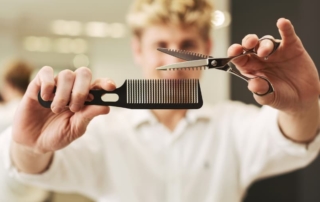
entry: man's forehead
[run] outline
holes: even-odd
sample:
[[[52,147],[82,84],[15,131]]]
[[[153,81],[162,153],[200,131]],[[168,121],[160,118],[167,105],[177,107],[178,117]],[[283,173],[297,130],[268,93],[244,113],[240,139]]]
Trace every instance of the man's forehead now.
[[[141,36],[144,37],[148,38],[152,38],[153,40],[162,39],[169,38],[167,39],[178,40],[182,40],[189,39],[187,40],[196,39],[197,37],[201,37],[199,31],[193,27],[189,26],[189,27],[182,26],[164,25],[154,25],[144,29]]]

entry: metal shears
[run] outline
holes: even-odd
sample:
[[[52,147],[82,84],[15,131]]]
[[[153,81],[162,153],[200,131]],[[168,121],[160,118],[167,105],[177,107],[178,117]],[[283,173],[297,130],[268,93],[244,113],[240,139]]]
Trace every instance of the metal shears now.
[[[255,95],[263,96],[268,94],[274,92],[274,88],[269,80],[263,77],[259,76],[253,78],[249,78],[243,75],[239,72],[235,70],[230,66],[231,61],[236,58],[241,57],[245,55],[252,54],[257,54],[255,48],[247,50],[245,50],[240,54],[235,56],[222,58],[213,58],[213,57],[187,51],[182,50],[178,50],[163,48],[158,48],[157,50],[170,55],[181,59],[186,60],[186,62],[182,62],[169,65],[162,66],[157,68],[157,70],[166,70],[193,69],[216,69],[225,71],[234,75],[248,82],[250,79],[259,78],[263,79],[268,83],[269,87],[268,91],[262,94],[254,93]],[[260,41],[265,40],[269,40],[273,43],[274,47],[272,51],[265,59],[268,59],[269,56],[277,50],[280,44],[280,40],[276,40],[271,38],[262,38],[258,40]]]

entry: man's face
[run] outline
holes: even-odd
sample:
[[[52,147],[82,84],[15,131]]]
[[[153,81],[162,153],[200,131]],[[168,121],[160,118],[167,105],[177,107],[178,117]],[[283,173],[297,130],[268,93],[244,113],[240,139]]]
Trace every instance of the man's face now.
[[[140,38],[141,39],[135,39],[133,43],[134,55],[136,63],[141,66],[145,79],[196,79],[200,78],[201,74],[201,70],[178,70],[164,71],[156,70],[157,67],[174,63],[182,62],[182,60],[161,52],[156,49],[159,47],[180,50],[185,50],[193,52],[200,53],[206,55],[210,55],[211,46],[211,42],[203,40],[198,30],[193,27],[188,27],[186,28],[173,26],[163,25],[156,25],[145,28]]]

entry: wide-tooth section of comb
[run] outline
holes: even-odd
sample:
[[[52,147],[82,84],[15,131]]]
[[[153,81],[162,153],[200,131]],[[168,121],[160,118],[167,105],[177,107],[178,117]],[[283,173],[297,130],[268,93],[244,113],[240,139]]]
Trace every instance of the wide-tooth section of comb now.
[[[170,79],[161,80],[159,79],[143,79],[139,80],[127,80],[127,103],[130,104],[194,104],[199,103],[199,97],[201,94],[199,91],[199,83],[198,79],[180,79],[182,80]]]

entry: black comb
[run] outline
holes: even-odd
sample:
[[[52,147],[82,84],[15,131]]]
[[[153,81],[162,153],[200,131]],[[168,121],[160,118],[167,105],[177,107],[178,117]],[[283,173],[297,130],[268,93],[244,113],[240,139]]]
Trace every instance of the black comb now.
[[[199,80],[197,79],[133,79],[131,80],[126,80],[122,86],[113,91],[97,90],[91,90],[88,92],[94,96],[93,100],[85,102],[85,105],[92,105],[113,106],[134,109],[198,109],[202,107],[203,103]],[[103,101],[102,97],[107,94],[117,94],[119,98],[117,101]],[[41,96],[39,91],[38,100],[43,107],[50,108],[52,101],[44,101]]]

